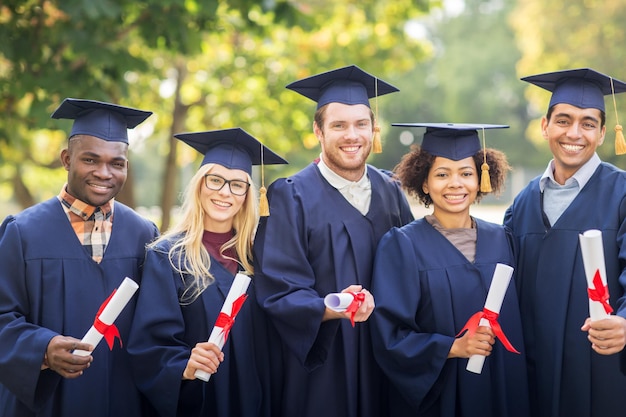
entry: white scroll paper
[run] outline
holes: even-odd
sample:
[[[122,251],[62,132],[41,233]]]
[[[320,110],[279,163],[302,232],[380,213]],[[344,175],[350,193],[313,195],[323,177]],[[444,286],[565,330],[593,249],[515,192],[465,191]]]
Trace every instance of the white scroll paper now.
[[[222,307],[221,312],[231,317],[232,312],[233,302],[246,293],[251,280],[249,276],[239,273],[235,277],[232,285],[229,291]],[[214,326],[208,340],[209,342],[213,343],[221,349],[222,349],[226,341],[224,332],[222,327]],[[211,374],[208,373],[201,370],[196,370],[194,374],[195,377],[205,382],[209,381]]]
[[[329,293],[324,299],[325,306],[333,310],[338,312],[342,312],[346,310],[349,305],[353,302],[355,298],[352,293]]]
[[[130,278],[126,277],[111,298],[100,314],[99,320],[106,325],[112,325],[124,308],[138,289],[138,284]],[[81,341],[81,342],[90,344],[96,347],[103,337],[103,335],[92,325]],[[72,353],[81,356],[86,356],[92,353],[84,350],[76,350]]]
[[[601,279],[602,285],[606,287],[607,283],[602,236],[602,231],[593,229],[584,232],[579,238],[584,267],[587,283],[587,287],[591,289],[597,287],[594,283],[594,278],[598,272]],[[602,303],[598,301],[593,301],[590,297],[589,302],[590,320],[600,320],[609,316]]]
[[[496,265],[486,300],[484,308],[493,312],[499,314],[504,298],[512,276],[514,269],[507,265],[498,263]],[[468,360],[466,370],[474,373],[481,374],[486,356],[480,355],[472,355]],[[488,320],[482,317],[478,325],[483,326],[491,327]]]

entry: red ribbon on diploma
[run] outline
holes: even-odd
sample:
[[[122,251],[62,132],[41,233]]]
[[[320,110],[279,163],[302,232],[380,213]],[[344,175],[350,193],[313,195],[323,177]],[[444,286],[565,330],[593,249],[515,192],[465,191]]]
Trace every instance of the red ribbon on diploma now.
[[[109,347],[112,351],[114,343],[116,336],[120,342],[120,347],[123,346],[120,334],[118,329],[113,323],[107,324],[101,321],[99,317],[102,312],[109,302],[117,290],[114,289],[110,296],[103,302],[98,311],[96,315],[93,325],[96,330],[101,334],[102,334]]]
[[[226,342],[230,331],[235,322],[235,318],[247,298],[247,294],[243,294],[235,300],[232,305],[231,312],[230,316],[224,312],[220,312],[216,321],[215,326],[222,328],[222,332],[224,335],[224,342]]]
[[[457,335],[457,337],[462,334],[467,329],[470,335],[475,334],[481,318],[487,319],[495,335],[502,343],[507,350],[519,354],[520,352],[516,350],[507,338],[497,320],[499,314],[484,308],[483,310],[472,315],[465,325]]]
[[[354,298],[352,302],[348,306],[345,311],[350,314],[350,320],[353,328],[355,325],[354,318],[358,310],[364,301],[365,299],[365,294],[361,292],[357,293],[351,292],[350,293]]]
[[[614,312],[612,308],[608,302],[609,298],[609,293],[607,285],[603,285],[601,277],[599,270],[596,270],[594,275],[593,282],[594,288],[588,288],[588,292],[589,298],[593,301],[600,302],[603,306],[607,314]]]

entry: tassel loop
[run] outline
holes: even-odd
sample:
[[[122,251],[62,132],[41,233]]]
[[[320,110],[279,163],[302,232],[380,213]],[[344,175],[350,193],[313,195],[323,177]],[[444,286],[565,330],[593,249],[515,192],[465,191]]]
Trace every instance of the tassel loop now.
[[[263,185],[259,190],[260,197],[259,204],[259,215],[262,217],[268,217],[270,214],[269,209],[269,205],[266,193],[267,191],[266,189]]]
[[[487,193],[492,192],[492,188],[490,179],[489,170],[489,166],[485,161],[481,166],[481,178],[480,191],[484,193]]]
[[[382,153],[382,147],[380,131],[380,128],[377,124],[374,128],[374,133],[373,137],[372,150],[373,153],[378,154]]]
[[[619,155],[626,154],[626,142],[624,138],[623,129],[624,128],[620,125],[618,123],[615,127],[616,136],[615,145],[615,151],[616,155]]]

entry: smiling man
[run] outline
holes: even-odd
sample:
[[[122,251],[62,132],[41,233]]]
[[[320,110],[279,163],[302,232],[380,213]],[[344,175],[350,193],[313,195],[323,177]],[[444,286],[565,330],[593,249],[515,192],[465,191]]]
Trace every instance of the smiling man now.
[[[294,82],[287,87],[318,103],[312,128],[321,145],[321,158],[290,178],[277,180],[268,190],[271,216],[261,219],[254,247],[255,279],[259,303],[267,311],[279,334],[285,367],[282,407],[275,415],[282,416],[366,417],[383,415],[383,376],[373,357],[370,341],[368,319],[374,308],[374,298],[369,291],[375,250],[382,235],[393,226],[401,226],[412,220],[410,209],[398,182],[365,162],[373,146],[376,121],[368,99],[398,90],[355,66],[348,66]],[[334,311],[324,306],[324,298],[328,293],[351,292],[360,303],[354,314]]]
[[[626,281],[626,172],[601,161],[595,150],[604,142],[606,130],[604,96],[626,91],[626,84],[593,70],[584,68],[536,75],[522,79],[552,92],[548,111],[541,123],[543,137],[548,141],[553,157],[543,175],[533,180],[517,197],[505,216],[505,224],[512,229],[518,248],[518,265],[516,275],[528,365],[532,416],[550,416],[587,417],[623,414],[623,398],[626,393],[626,377],[620,369],[625,354],[626,334],[626,307],[624,298]],[[610,303],[616,313],[605,320],[590,321],[587,283],[579,245],[579,234],[591,229],[599,229],[602,233]]]
[[[62,151],[61,160],[68,173],[67,183],[58,196],[6,218],[0,227],[0,413],[3,417],[64,416],[86,415],[100,417],[141,415],[141,398],[131,378],[127,352],[115,342],[110,348],[104,342],[96,346],[81,343],[81,339],[94,323],[99,307],[127,276],[139,283],[146,244],[158,235],[158,230],[154,224],[142,218],[126,206],[113,200],[122,188],[127,176],[128,129],[133,128],[150,116],[150,112],[89,100],[66,99],[51,117],[74,120],[67,148]],[[123,344],[127,338],[134,306],[133,300],[122,312],[115,323]],[[87,357],[73,354],[75,349],[89,351]]]

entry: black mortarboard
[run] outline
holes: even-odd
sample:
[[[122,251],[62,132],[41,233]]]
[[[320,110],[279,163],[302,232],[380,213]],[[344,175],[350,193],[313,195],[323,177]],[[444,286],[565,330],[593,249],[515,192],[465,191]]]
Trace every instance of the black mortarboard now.
[[[287,164],[288,162],[241,128],[175,134],[174,136],[200,152],[204,156],[201,166],[210,163],[216,163],[230,169],[239,169],[251,174],[253,165]]]
[[[107,141],[114,141],[128,143],[128,134],[127,129],[132,129],[149,117],[153,113],[151,112],[100,101],[66,98],[56,110],[52,113],[51,117],[57,119],[73,119],[74,123],[69,137],[77,135],[85,135],[94,136]]]
[[[479,124],[432,123],[393,123],[392,126],[416,127],[425,127],[421,149],[433,155],[447,158],[453,160],[460,160],[474,155],[481,150],[480,140],[478,134],[478,130],[487,129],[509,128],[505,125]]]
[[[353,65],[329,71],[296,81],[286,86],[286,88],[293,90],[310,99],[317,102],[317,109],[329,103],[334,102],[351,105],[359,104],[363,104],[370,107],[369,99],[390,93],[399,91],[398,89],[375,76],[368,73],[354,65]]]
[[[563,103],[570,104],[580,108],[595,108],[605,112],[605,106],[604,96],[616,93],[626,92],[626,83],[623,82],[589,68],[582,68],[580,69],[566,70],[540,74],[521,78],[522,80],[533,84],[552,92],[552,96],[549,105],[551,107],[556,104]]]

